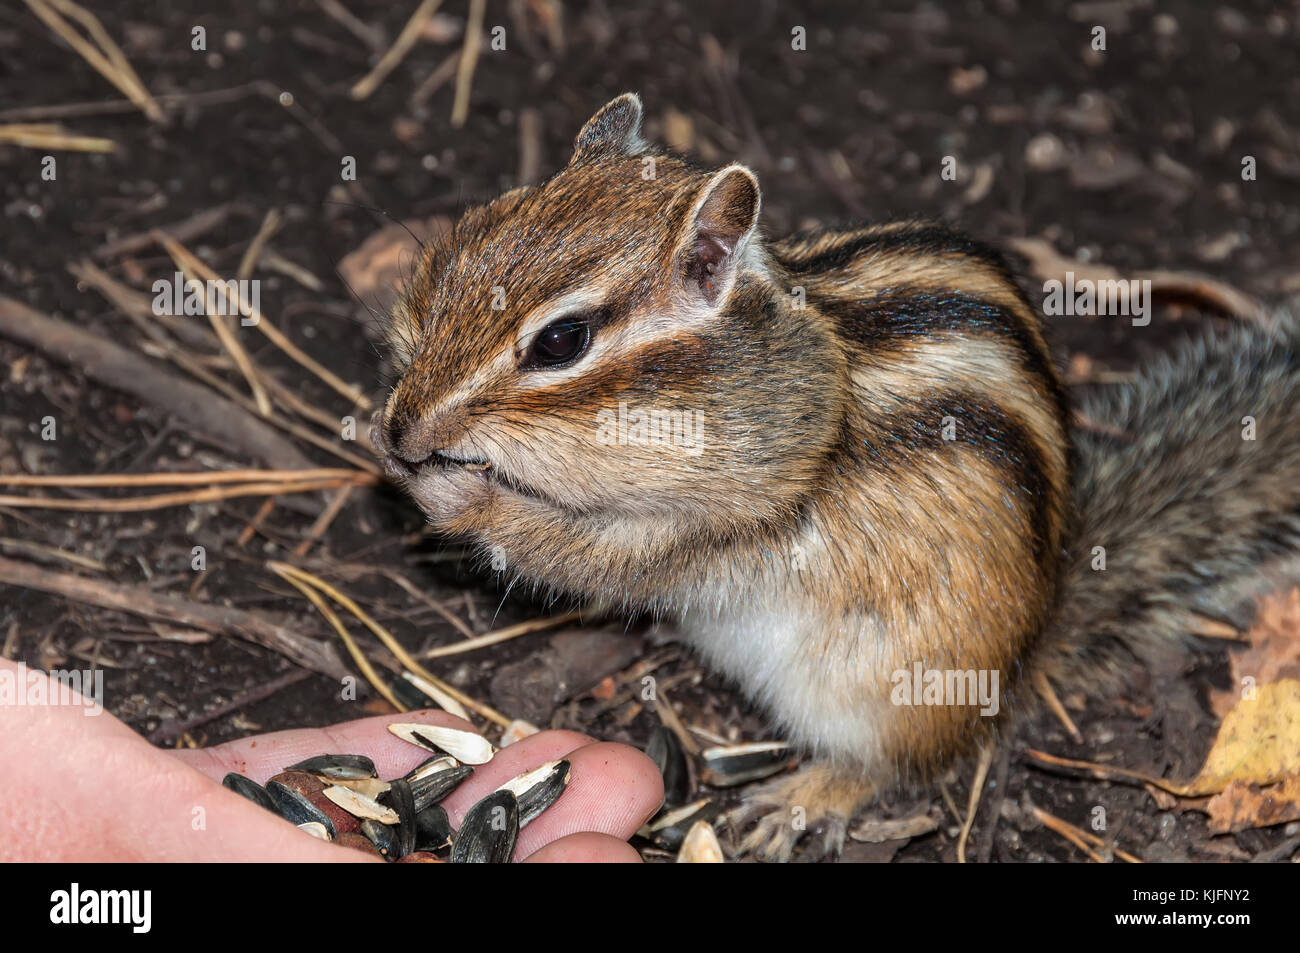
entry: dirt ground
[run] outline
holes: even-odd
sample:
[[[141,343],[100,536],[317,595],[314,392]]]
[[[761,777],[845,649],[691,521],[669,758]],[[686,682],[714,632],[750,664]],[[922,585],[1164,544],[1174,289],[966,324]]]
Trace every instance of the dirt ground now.
[[[484,27],[505,26],[506,48],[479,55],[463,128],[451,123],[467,1],[448,0],[372,96],[357,102],[348,92],[399,34],[416,3],[343,0],[365,29],[354,32],[313,2],[89,2],[166,113],[153,123],[132,106],[51,108],[122,101],[119,93],[19,3],[0,9],[0,123],[51,122],[117,143],[106,155],[0,145],[0,289],[34,308],[135,350],[148,343],[119,309],[68,271],[83,259],[140,292],[174,267],[157,243],[117,241],[216,211],[184,244],[222,275],[233,274],[268,209],[284,217],[259,267],[263,310],[308,354],[380,402],[384,369],[370,312],[383,295],[357,300],[338,272],[339,262],[389,222],[456,216],[465,205],[565,162],[578,126],[613,94],[635,89],[647,107],[647,134],[712,162],[743,161],[758,173],[770,234],[820,222],[929,216],[959,225],[994,243],[1040,237],[1065,256],[1121,270],[1197,270],[1264,302],[1300,292],[1300,7],[1293,3],[975,2],[958,4],[562,3],[562,18],[548,22],[546,2],[489,2]],[[1200,813],[1162,811],[1144,790],[1046,772],[1026,763],[1024,747],[1190,778],[1215,735],[1206,695],[1227,680],[1223,647],[1207,642],[1177,671],[1148,673],[1124,699],[1072,706],[1082,745],[1047,715],[1005,740],[994,763],[968,853],[983,861],[1082,861],[1083,854],[1029,816],[1033,805],[1084,827],[1097,804],[1111,819],[1104,839],[1150,860],[1285,859],[1297,846],[1296,831],[1282,826],[1212,838]],[[315,673],[284,681],[298,667],[280,655],[229,635],[213,636],[25,588],[0,585],[0,638],[8,655],[39,667],[103,666],[109,711],[158,743],[207,745],[258,731],[326,724],[388,709],[373,695],[341,703],[336,680]],[[296,593],[264,568],[266,559],[291,559],[329,493],[278,503],[243,546],[235,541],[260,511],[261,499],[244,498],[136,513],[80,513],[0,506],[0,555],[86,576],[264,613],[324,641],[334,636]],[[631,692],[626,674],[645,658],[684,722],[728,740],[768,739],[761,717],[687,654],[640,626],[609,620],[542,632],[437,664],[438,675],[511,715],[643,746],[660,718]],[[38,350],[0,336],[0,474],[117,473],[263,466],[160,407],[101,385]],[[452,624],[380,571],[401,574],[479,633],[559,610],[502,588],[452,542],[423,535],[420,514],[392,488],[356,490],[305,561],[343,587],[413,650],[457,641]],[[1101,386],[1218,316],[1167,302],[1145,329],[1106,319],[1056,318],[1052,341],[1076,386]],[[937,832],[882,844],[850,843],[843,860],[952,861],[958,821],[938,789],[890,799],[876,814],[896,817],[930,807]],[[253,356],[307,403],[337,418],[356,411],[263,338],[245,338]],[[972,766],[944,779],[951,802],[964,812]],[[29,545],[57,548],[98,562],[98,568],[74,567]],[[210,568],[198,579],[190,566],[193,545],[206,546]],[[419,102],[421,84],[439,69],[449,78]],[[58,157],[55,181],[40,177],[46,152]],[[302,451],[321,466],[341,465],[318,447]],[[40,438],[44,417],[59,421],[57,440]],[[120,491],[58,490],[58,496],[115,496]],[[792,29],[806,27],[806,51],[791,50]],[[356,181],[340,180],[344,156],[355,157]],[[1106,28],[1106,51],[1090,48],[1095,26]],[[956,158],[956,181],[940,176],[944,156]],[[194,27],[206,28],[206,50],[191,49]],[[1255,157],[1257,177],[1242,180],[1244,156]]]

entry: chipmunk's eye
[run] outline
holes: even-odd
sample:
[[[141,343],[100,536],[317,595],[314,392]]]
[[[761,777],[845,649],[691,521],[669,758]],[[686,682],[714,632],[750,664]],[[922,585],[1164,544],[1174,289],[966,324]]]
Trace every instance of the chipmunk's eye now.
[[[585,351],[590,341],[590,324],[584,317],[566,317],[550,323],[538,333],[524,365],[530,368],[555,368],[570,363]]]

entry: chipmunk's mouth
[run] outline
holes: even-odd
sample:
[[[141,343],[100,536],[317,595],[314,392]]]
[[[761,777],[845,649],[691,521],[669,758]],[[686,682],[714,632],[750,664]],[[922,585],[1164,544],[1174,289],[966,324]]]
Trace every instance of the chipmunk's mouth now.
[[[526,498],[538,501],[557,509],[565,509],[562,505],[527,483],[507,473],[490,461],[482,458],[460,458],[436,451],[417,461],[411,461],[398,456],[388,449],[380,427],[372,427],[372,441],[382,457],[386,471],[400,483],[412,488],[426,471],[452,472],[459,470],[472,474],[499,489]]]
[[[553,500],[544,493],[506,472],[488,460],[472,458],[463,459],[436,453],[415,465],[416,475],[425,467],[447,471],[459,470],[473,474],[487,483],[516,495],[538,501],[555,508],[562,508],[559,503]]]

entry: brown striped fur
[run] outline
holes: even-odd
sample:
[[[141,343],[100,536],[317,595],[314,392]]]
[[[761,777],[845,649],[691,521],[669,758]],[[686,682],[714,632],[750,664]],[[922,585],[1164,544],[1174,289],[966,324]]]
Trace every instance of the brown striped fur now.
[[[891,673],[912,668],[997,671],[1004,711],[1025,693],[1021,673],[1032,658],[1068,661],[1040,644],[1059,610],[1059,584],[1072,543],[1074,466],[1063,389],[1032,308],[997,253],[941,226],[898,222],[765,242],[757,227],[758,183],[742,166],[709,171],[640,141],[640,102],[630,94],[608,104],[584,128],[569,166],[536,187],[516,190],[465,214],[450,237],[428,250],[394,317],[392,337],[403,373],[374,432],[392,467],[437,529],[471,540],[505,562],[507,575],[600,609],[669,617],[707,660],[737,681],[815,761],[754,797],[771,810],[749,842],[768,857],[785,858],[799,835],[789,823],[792,804],[831,822],[840,837],[847,817],[880,787],[929,775],[978,743],[995,724],[970,705],[902,706],[891,703]],[[702,450],[599,442],[597,413],[630,407],[696,411],[705,425]],[[547,321],[572,311],[591,315],[592,346],[574,365],[554,370],[524,367],[531,336]],[[1101,474],[1108,492],[1124,492],[1118,481]],[[1087,587],[1071,554],[1074,584]]]

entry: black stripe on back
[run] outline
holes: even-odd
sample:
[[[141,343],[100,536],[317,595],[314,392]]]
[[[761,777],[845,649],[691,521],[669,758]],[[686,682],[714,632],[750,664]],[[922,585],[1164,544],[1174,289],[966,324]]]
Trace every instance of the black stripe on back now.
[[[992,247],[946,226],[931,224],[917,224],[881,231],[871,231],[854,236],[831,248],[804,258],[792,257],[782,262],[791,272],[798,274],[847,268],[864,255],[885,251],[909,253],[924,256],[956,255],[982,261],[1008,280],[1011,280],[1011,272],[1002,254]]]
[[[964,392],[946,392],[907,402],[885,415],[872,418],[870,431],[854,434],[853,453],[865,466],[891,471],[919,466],[918,457],[963,446],[998,468],[1007,477],[1007,494],[1018,502],[1028,522],[1037,562],[1044,565],[1053,529],[1053,490],[1047,478],[1044,460],[1026,425],[995,404]],[[953,441],[943,438],[943,417],[952,416],[956,423]]]
[[[982,298],[958,294],[931,294],[901,290],[884,296],[855,301],[825,298],[816,300],[815,306],[834,321],[839,335],[868,352],[889,352],[899,350],[916,340],[944,335],[1002,339],[1014,345],[1023,371],[1040,382],[1055,405],[1056,415],[1065,427],[1066,395],[1049,357],[1040,347],[1021,316],[1009,308]]]

